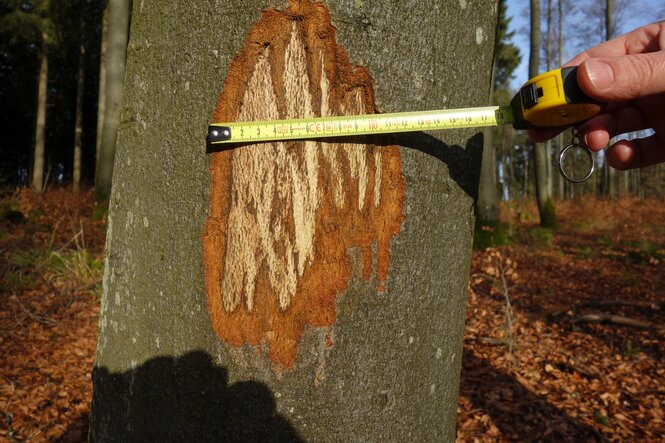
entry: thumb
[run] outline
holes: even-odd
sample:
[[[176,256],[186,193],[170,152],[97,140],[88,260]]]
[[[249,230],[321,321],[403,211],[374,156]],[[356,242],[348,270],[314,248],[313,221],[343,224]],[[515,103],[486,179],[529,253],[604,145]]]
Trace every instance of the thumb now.
[[[594,98],[607,102],[626,101],[653,94],[665,92],[665,50],[651,53],[629,55],[607,58],[599,58],[589,59],[582,63],[578,69],[577,77],[578,83],[582,90]]]

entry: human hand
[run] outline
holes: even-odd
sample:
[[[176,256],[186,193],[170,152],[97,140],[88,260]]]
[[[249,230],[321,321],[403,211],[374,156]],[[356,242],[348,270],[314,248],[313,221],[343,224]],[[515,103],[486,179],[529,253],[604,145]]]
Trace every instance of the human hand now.
[[[577,81],[580,87],[588,96],[608,104],[604,111],[581,125],[578,129],[586,145],[594,152],[604,148],[612,137],[625,133],[651,128],[656,132],[652,136],[641,139],[619,141],[608,149],[606,155],[610,165],[621,170],[642,167],[665,161],[665,21],[661,21],[640,28],[594,47],[578,55],[563,66],[578,66]],[[545,141],[560,132],[563,128],[549,130],[529,130],[530,137],[537,142]]]

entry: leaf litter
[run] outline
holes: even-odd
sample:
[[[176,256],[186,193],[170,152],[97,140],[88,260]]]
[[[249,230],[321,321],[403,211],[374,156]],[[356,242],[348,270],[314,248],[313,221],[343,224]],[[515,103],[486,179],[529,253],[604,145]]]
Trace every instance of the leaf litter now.
[[[529,234],[537,227],[537,209],[533,203],[513,202],[502,207],[503,221],[514,240],[513,244],[474,252],[468,299],[463,365],[457,419],[458,441],[663,441],[665,437],[663,402],[665,398],[663,333],[665,306],[663,253],[665,249],[665,202],[661,199],[640,200],[626,197],[612,202],[585,197],[581,200],[557,202],[559,228],[551,234],[551,242]],[[505,287],[500,281],[507,269],[516,275]],[[510,317],[506,310],[506,299],[510,300]]]
[[[660,441],[665,440],[663,327],[665,299],[665,200],[621,199],[613,202],[594,199],[557,202],[559,229],[544,236],[536,226],[536,206],[527,202],[512,202],[502,207],[503,219],[513,243],[474,252],[469,286],[463,364],[457,414],[457,441]],[[0,441],[87,441],[92,390],[91,376],[96,346],[105,222],[102,211],[94,205],[92,192],[78,195],[62,188],[39,195],[25,190],[0,197]],[[620,316],[646,324],[646,329],[621,324],[577,321],[587,315]]]

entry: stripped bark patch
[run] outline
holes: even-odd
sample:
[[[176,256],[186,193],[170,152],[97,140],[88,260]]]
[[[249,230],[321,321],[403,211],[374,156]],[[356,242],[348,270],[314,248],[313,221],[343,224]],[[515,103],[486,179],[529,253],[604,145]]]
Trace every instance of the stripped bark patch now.
[[[358,248],[362,253],[362,277],[368,281],[376,277],[378,291],[383,291],[389,268],[391,238],[399,232],[403,217],[404,182],[399,151],[395,146],[377,147],[358,140],[339,143],[314,141],[269,143],[246,146],[212,154],[210,209],[203,235],[206,291],[213,328],[223,341],[234,346],[268,344],[270,359],[283,368],[294,366],[297,348],[306,325],[323,328],[336,322],[335,300],[347,287],[353,269],[349,249]],[[251,29],[242,50],[232,61],[214,116],[214,121],[232,121],[327,116],[374,112],[373,81],[366,69],[352,66],[344,49],[337,45],[329,14],[324,5],[306,0],[292,0],[286,10],[268,9]]]

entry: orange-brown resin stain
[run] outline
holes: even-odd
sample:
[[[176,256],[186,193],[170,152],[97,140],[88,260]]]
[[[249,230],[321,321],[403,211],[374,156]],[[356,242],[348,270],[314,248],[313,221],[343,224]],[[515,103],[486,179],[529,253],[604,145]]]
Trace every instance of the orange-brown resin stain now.
[[[210,210],[203,234],[206,291],[212,326],[222,341],[233,346],[251,345],[268,347],[271,360],[282,368],[294,367],[298,344],[306,326],[327,327],[336,322],[336,298],[348,287],[353,265],[349,250],[356,247],[362,256],[362,278],[369,280],[376,276],[378,291],[383,291],[389,268],[391,238],[399,233],[403,217],[404,183],[399,152],[396,146],[378,147],[355,140],[342,143],[294,142],[246,146],[212,154]],[[322,3],[292,0],[287,10],[266,9],[247,37],[243,49],[232,61],[214,116],[214,121],[234,121],[249,115],[252,119],[275,118],[268,109],[275,109],[280,118],[305,117],[306,111],[290,102],[301,98],[314,116],[374,112],[373,81],[365,68],[352,66],[344,49],[337,45],[328,10]],[[243,188],[250,179],[260,184],[254,192],[243,196]],[[303,60],[305,76],[288,64],[292,60]],[[248,86],[260,84],[267,91],[247,91]],[[255,169],[239,168],[240,164],[257,165]],[[332,339],[326,335],[326,348],[332,347]],[[306,89],[293,94],[293,85]],[[373,248],[376,253],[376,270],[373,264]]]

